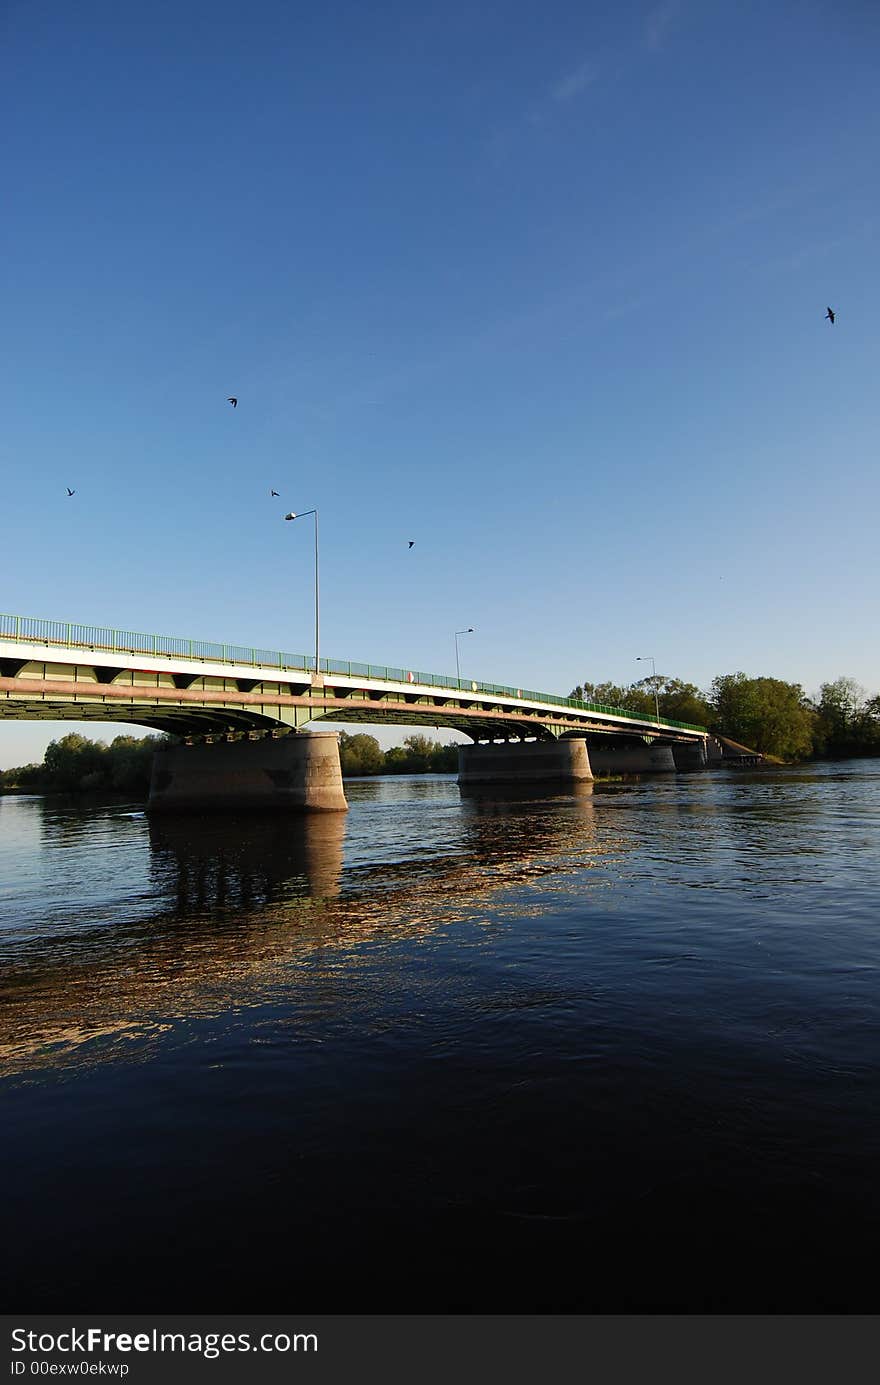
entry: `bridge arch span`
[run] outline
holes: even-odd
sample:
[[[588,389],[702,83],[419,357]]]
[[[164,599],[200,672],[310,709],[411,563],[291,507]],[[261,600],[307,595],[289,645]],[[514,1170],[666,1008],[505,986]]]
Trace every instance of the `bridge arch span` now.
[[[475,743],[514,741],[545,742],[565,737],[621,735],[671,743],[705,741],[706,729],[633,711],[489,683],[407,670],[322,659],[319,670],[304,656],[13,616],[0,616],[0,719],[119,722],[184,737],[297,730],[326,722],[454,729]]]

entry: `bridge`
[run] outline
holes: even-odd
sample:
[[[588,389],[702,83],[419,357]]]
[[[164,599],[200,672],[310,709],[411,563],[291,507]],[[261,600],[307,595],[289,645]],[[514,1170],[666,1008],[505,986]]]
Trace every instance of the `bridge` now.
[[[571,759],[585,760],[587,744],[592,768],[630,769],[634,772],[695,768],[705,763],[710,739],[705,727],[537,691],[403,668],[322,658],[315,668],[315,656],[221,644],[12,615],[0,615],[0,719],[119,721],[169,733],[194,747],[218,742],[276,740],[281,736],[292,743],[275,758],[303,753],[306,740],[319,750],[315,735],[302,728],[322,721],[448,727],[464,733],[474,744],[463,748],[459,772],[461,780],[592,777],[589,763],[581,774]],[[338,759],[335,734],[323,734],[326,753]],[[241,764],[246,756],[264,761],[268,751],[237,751]],[[293,752],[292,730],[303,741],[303,751]],[[201,755],[202,765],[221,763]],[[162,796],[155,784],[151,802]]]

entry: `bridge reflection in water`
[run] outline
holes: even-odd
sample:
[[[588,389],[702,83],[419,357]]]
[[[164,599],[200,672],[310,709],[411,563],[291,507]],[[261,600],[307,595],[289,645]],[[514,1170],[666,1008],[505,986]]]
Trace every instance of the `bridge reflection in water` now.
[[[149,832],[154,872],[173,887],[179,915],[190,917],[224,914],[233,911],[263,909],[269,905],[304,900],[320,901],[337,897],[341,888],[345,819],[341,814],[304,814],[288,820],[269,813],[241,817],[207,816],[200,818],[150,817]]]
[[[0,1075],[37,1068],[82,1067],[126,1056],[147,1056],[170,1030],[199,1017],[271,1003],[297,1010],[304,978],[318,964],[325,980],[319,1003],[323,1013],[345,1014],[359,948],[427,938],[455,922],[523,913],[521,886],[577,870],[579,891],[584,892],[582,869],[626,848],[622,841],[600,843],[595,832],[593,785],[586,783],[557,798],[517,789],[463,790],[443,780],[407,786],[406,802],[382,801],[396,786],[362,780],[351,784],[353,815],[319,814],[280,819],[270,814],[237,820],[220,817],[151,820],[144,828],[149,850],[143,866],[156,910],[127,919],[121,913],[79,934],[76,925],[11,957],[0,992],[6,1017],[0,1044]],[[400,813],[411,809],[409,854],[401,858]],[[435,827],[424,836],[414,834],[428,810]],[[388,816],[388,857],[382,860],[382,815]]]

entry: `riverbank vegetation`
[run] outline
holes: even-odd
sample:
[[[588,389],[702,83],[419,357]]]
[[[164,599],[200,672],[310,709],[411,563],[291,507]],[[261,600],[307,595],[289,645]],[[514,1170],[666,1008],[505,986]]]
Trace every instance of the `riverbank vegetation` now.
[[[364,733],[352,735],[340,732],[340,755],[343,777],[383,774],[435,773],[456,771],[458,763],[458,745],[434,741],[421,734],[408,735],[402,744],[383,752],[375,737]]]
[[[134,797],[146,797],[149,787],[153,753],[157,745],[164,744],[168,738],[163,736],[138,737],[129,735],[118,735],[109,746],[104,741],[95,741],[77,733],[72,733],[48,745],[43,762],[0,771],[0,791],[119,793]]]
[[[739,672],[715,677],[708,692],[701,692],[695,685],[659,674],[638,681],[626,687],[586,682],[575,687],[569,696],[653,715],[657,709],[660,716],[705,726],[715,734],[734,740],[769,757],[788,762],[816,758],[837,758],[880,755],[880,696],[869,697],[853,679],[844,677],[822,685],[816,698],[811,700],[800,685],[769,677],[751,677]]]
[[[136,737],[121,734],[108,745],[73,732],[52,743],[47,748],[43,762],[0,771],[0,791],[116,793],[134,797],[146,797],[148,793],[153,753],[157,746],[166,743],[168,738],[161,736]],[[402,745],[383,751],[375,737],[365,734],[350,735],[342,731],[340,735],[340,758],[344,777],[396,773],[402,774],[453,771],[457,768],[457,745],[444,745],[419,734],[408,735]]]
[[[741,672],[717,676],[705,694],[692,684],[658,674],[624,687],[608,683],[579,683],[569,695],[581,700],[629,710],[697,724],[779,761],[880,755],[880,696],[868,696],[853,679],[844,677],[822,685],[817,698],[809,699],[800,685],[768,677],[752,678]],[[119,735],[108,745],[73,732],[48,745],[43,762],[0,771],[0,791],[117,793],[141,798],[148,794],[153,750],[168,737]],[[340,732],[340,756],[343,776],[452,772],[457,768],[458,745],[437,742],[421,734],[409,734],[400,746],[383,751],[374,735]]]

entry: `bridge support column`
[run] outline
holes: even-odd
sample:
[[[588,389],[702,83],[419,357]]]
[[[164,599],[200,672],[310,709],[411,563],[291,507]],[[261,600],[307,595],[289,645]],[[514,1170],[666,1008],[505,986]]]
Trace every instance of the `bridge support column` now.
[[[348,806],[343,791],[337,732],[300,732],[279,738],[171,747],[155,752],[147,811],[158,812],[271,810],[301,812],[345,810]]]
[[[676,743],[672,748],[674,761],[676,770],[682,771],[699,770],[706,768],[707,761],[705,743],[701,741],[686,743]]]
[[[569,738],[552,741],[528,742],[483,745],[478,744],[460,746],[458,784],[502,784],[523,785],[535,783],[570,783],[592,781],[593,775],[585,739]]]
[[[592,744],[589,751],[591,763],[596,773],[658,773],[673,772],[676,767],[671,746],[649,745],[625,747],[608,747]]]

